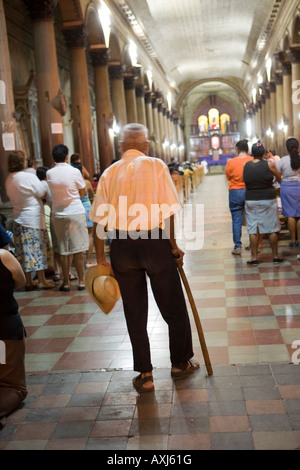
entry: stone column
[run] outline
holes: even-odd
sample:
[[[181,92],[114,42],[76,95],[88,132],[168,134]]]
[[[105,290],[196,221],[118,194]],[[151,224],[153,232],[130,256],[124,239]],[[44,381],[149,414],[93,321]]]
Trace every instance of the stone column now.
[[[298,44],[294,46],[290,46],[289,53],[290,60],[292,65],[292,78],[291,76],[292,84],[292,95],[293,117],[293,134],[299,141],[300,137],[300,92],[299,94],[300,86],[300,48]]]
[[[158,117],[158,100],[156,96],[152,96],[152,104],[153,122],[155,141],[155,149],[156,157],[157,157],[161,158],[160,137],[160,133]]]
[[[173,120],[173,145],[175,145],[174,151],[175,157],[176,158],[179,160],[178,142],[177,128],[179,119],[174,113]]]
[[[98,144],[99,149],[100,169],[101,173],[110,165],[114,157],[114,143],[112,131],[112,111],[110,97],[109,77],[108,72],[109,49],[105,47],[91,47],[89,51],[94,69],[96,105],[97,124]]]
[[[39,121],[41,141],[41,152],[44,165],[49,167],[53,166],[52,150],[55,145],[63,143],[63,128],[62,117],[66,112],[66,104],[64,94],[60,87],[54,27],[54,10],[58,1],[50,0],[46,2],[43,0],[38,0],[34,2],[26,0],[25,3],[29,11],[32,22],[32,26],[34,42],[36,82],[37,88],[39,117]]]
[[[127,124],[126,104],[125,100],[124,81],[124,76],[125,66],[118,64],[111,64],[110,62],[108,71],[109,71],[111,93],[112,107],[112,111],[117,123],[121,128]]]
[[[174,139],[173,122],[173,118],[172,111],[168,111],[167,113],[169,130],[170,140],[170,155],[171,159],[176,158],[174,145],[175,145]]]
[[[187,155],[185,142],[184,129],[184,124],[182,123],[180,123],[180,133],[181,139],[180,137],[181,144],[184,148],[181,150],[182,154],[182,156],[183,160],[187,160],[189,159]]]
[[[275,146],[275,142],[277,142],[277,132],[278,126],[277,128],[276,109],[276,88],[275,81],[270,81],[269,83],[270,97],[270,111],[269,115],[270,127],[273,134],[272,135],[269,146],[272,150]]]
[[[145,100],[146,120],[147,126],[149,133],[150,146],[149,147],[149,155],[153,157],[157,156],[156,155],[154,139],[154,125],[153,121],[152,102],[152,94],[149,90],[145,92]]]
[[[71,87],[72,109],[73,126],[75,151],[81,155],[81,160],[91,175],[93,175],[95,170],[92,131],[92,120],[90,99],[88,75],[86,57],[86,33],[83,25],[79,24],[67,28],[63,28],[63,32],[69,53],[70,77]]]
[[[271,140],[269,135],[270,127],[270,92],[269,88],[267,84],[266,83],[264,88],[265,102],[265,133],[264,142],[265,146],[269,147],[270,145],[270,140]]]
[[[135,91],[136,84],[137,78],[136,73],[135,75],[132,69],[131,72],[126,72],[124,76],[125,99],[126,104],[127,120],[128,123],[135,123],[138,121],[137,112],[136,96]]]
[[[3,1],[0,0],[0,55],[1,59],[0,64],[0,202],[9,202],[5,190],[5,181],[8,175],[7,166],[7,159],[8,155],[11,150],[16,150],[16,124],[14,116],[14,102],[12,78],[7,33],[5,17],[3,5]]]
[[[147,126],[146,118],[145,97],[145,85],[141,84],[137,84],[135,91],[136,93],[137,113],[137,118],[139,123],[145,125],[143,126]]]
[[[283,155],[285,142],[284,130],[282,126],[283,124],[283,77],[281,72],[275,72],[276,95],[276,117],[277,137],[277,141],[276,148],[278,155]]]
[[[291,66],[291,62],[286,61],[282,64],[283,70],[283,109],[284,119],[287,127],[285,135],[285,139],[286,138],[293,135],[293,113],[292,92],[292,85]]]
[[[262,130],[261,135],[262,139],[265,139],[266,135],[266,101],[265,94],[262,94],[260,98],[262,107],[261,110],[261,120]]]
[[[258,98],[257,101],[257,114],[258,112],[257,120],[257,126],[256,138],[257,136],[259,140],[260,139],[262,138],[262,105],[261,98]]]
[[[163,143],[165,139],[165,131],[163,117],[163,103],[160,101],[159,100],[157,109],[158,111],[158,120],[160,135],[160,143],[161,153],[161,157],[165,162],[166,160],[165,147],[163,144]]]
[[[164,150],[166,158],[166,162],[170,162],[170,156],[169,131],[167,115],[167,109],[165,105],[163,105],[163,109],[162,111],[163,115],[164,129],[165,140],[164,145]]]
[[[253,136],[257,136],[258,134],[258,107],[256,102],[253,106],[253,119],[254,123],[253,130]]]

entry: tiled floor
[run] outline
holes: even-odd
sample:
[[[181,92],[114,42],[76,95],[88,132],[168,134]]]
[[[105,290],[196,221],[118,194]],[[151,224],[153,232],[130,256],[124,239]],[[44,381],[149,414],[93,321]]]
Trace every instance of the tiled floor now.
[[[132,387],[132,355],[120,300],[109,315],[103,314],[85,292],[78,292],[75,280],[71,293],[53,291],[16,294],[27,333],[26,352],[27,383],[29,392],[23,407],[7,418],[5,427],[0,433],[0,449],[48,449],[171,450],[232,449],[300,449],[300,364],[293,364],[292,358],[300,360],[300,299],[300,262],[296,260],[297,249],[288,248],[288,233],[284,229],[280,236],[280,255],[284,255],[285,261],[280,267],[273,266],[270,248],[266,247],[260,253],[261,264],[257,267],[248,267],[249,251],[244,249],[242,256],[232,256],[231,216],[228,207],[227,185],[223,175],[207,176],[191,196],[188,204],[204,204],[204,225],[200,217],[193,224],[199,249],[190,249],[190,240],[179,240],[179,246],[186,249],[184,269],[193,294],[203,329],[214,373],[208,378],[192,313],[189,305],[193,333],[195,358],[201,362],[202,368],[189,379],[171,381],[167,330],[150,292],[149,327],[156,391],[145,396],[138,396]],[[249,244],[245,227],[243,233],[244,248]],[[205,242],[201,245],[203,226]]]

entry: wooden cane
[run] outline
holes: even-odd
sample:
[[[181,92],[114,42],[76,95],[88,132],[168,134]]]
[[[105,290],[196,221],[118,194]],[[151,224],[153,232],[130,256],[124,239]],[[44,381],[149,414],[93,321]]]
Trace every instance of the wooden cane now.
[[[213,375],[213,372],[208,351],[207,348],[205,339],[202,327],[196,306],[184,271],[181,265],[177,265],[180,275],[186,290],[187,294],[192,310],[196,326],[201,347],[208,375]],[[175,250],[172,250],[174,257],[177,258],[181,255]]]

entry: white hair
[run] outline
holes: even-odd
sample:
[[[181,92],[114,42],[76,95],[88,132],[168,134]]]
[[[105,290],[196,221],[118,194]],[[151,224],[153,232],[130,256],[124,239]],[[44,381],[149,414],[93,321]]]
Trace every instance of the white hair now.
[[[120,140],[123,142],[128,139],[124,137],[127,135],[131,139],[135,133],[135,135],[144,135],[146,140],[148,140],[148,138],[149,132],[147,127],[141,124],[137,123],[131,123],[124,126],[121,131],[121,136]]]

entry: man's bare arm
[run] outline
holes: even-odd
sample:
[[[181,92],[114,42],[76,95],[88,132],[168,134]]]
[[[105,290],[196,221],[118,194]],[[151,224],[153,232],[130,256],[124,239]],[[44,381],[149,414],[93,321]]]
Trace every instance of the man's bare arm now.
[[[185,253],[177,246],[177,244],[175,236],[174,217],[174,215],[172,215],[169,220],[170,220],[170,223],[169,238],[172,249],[173,253],[177,252],[179,256],[175,258],[177,263],[181,266],[183,266],[183,258]]]

